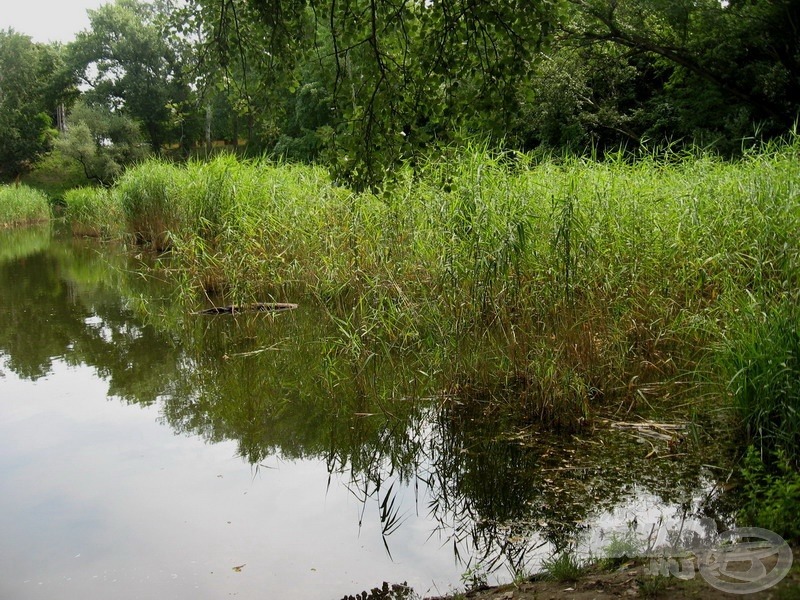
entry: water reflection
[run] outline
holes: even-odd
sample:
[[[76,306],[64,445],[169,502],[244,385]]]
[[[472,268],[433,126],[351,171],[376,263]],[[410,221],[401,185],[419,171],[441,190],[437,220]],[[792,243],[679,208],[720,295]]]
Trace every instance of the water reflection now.
[[[30,230],[0,233],[0,358],[4,368],[31,382],[50,376],[56,364],[90,366],[107,385],[107,395],[131,404],[157,408],[160,419],[174,431],[214,443],[234,443],[237,453],[257,470],[271,467],[275,460],[319,459],[326,465],[327,486],[344,485],[361,505],[352,526],[362,526],[365,519],[377,519],[388,556],[401,557],[405,550],[393,542],[412,513],[423,515],[432,535],[457,558],[456,570],[476,567],[505,574],[534,568],[542,556],[574,542],[592,523],[614,528],[635,517],[634,509],[616,517],[614,509],[646,494],[668,510],[696,514],[715,509],[712,502],[698,502],[713,481],[700,456],[679,460],[649,460],[636,440],[620,432],[562,438],[535,430],[520,431],[485,415],[481,399],[450,397],[439,393],[440,386],[419,359],[369,356],[369,361],[342,349],[340,329],[310,302],[289,313],[201,317],[172,302],[170,285],[141,275],[135,260],[118,249],[74,240],[54,240],[49,229]]]

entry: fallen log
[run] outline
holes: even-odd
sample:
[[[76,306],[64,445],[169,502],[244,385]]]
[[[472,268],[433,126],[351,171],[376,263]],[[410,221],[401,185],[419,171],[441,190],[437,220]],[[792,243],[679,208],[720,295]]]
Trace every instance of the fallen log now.
[[[197,315],[207,315],[236,314],[250,312],[279,312],[298,308],[298,304],[288,303],[251,303],[253,304],[240,305],[216,306],[191,313]]]

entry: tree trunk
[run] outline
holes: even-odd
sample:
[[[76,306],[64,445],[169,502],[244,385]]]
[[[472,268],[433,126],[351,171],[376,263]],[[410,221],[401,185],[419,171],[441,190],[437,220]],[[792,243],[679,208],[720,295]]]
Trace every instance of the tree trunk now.
[[[212,130],[212,118],[213,114],[212,107],[209,101],[206,106],[206,113],[205,130],[205,134],[206,156],[209,156],[212,150],[212,140],[211,136]]]

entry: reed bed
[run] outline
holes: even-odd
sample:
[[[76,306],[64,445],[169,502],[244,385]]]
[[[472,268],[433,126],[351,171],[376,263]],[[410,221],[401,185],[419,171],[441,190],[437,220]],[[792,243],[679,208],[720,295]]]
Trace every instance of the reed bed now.
[[[447,389],[482,405],[487,413],[510,414],[571,429],[587,421],[595,406],[628,411],[698,392],[699,381],[731,381],[727,357],[747,330],[740,316],[743,306],[757,306],[768,313],[797,301],[800,166],[797,138],[730,163],[706,154],[643,157],[633,162],[620,155],[600,162],[570,158],[538,160],[528,155],[495,153],[480,145],[447,151],[442,158],[398,171],[381,189],[358,194],[335,184],[322,168],[220,157],[183,166],[153,161],[129,170],[107,197],[123,211],[128,232],[139,242],[172,251],[171,268],[176,268],[186,291],[199,291],[224,304],[314,297],[325,306],[341,334],[331,342],[332,351],[367,364],[375,355],[418,353],[434,372],[444,372]]]
[[[81,187],[65,191],[64,196],[64,216],[69,223],[73,234],[78,236],[112,238],[120,237],[124,233],[125,219],[121,204],[117,201],[107,189],[94,187]]]
[[[160,252],[170,247],[173,234],[183,225],[186,218],[186,208],[181,191],[187,186],[186,171],[170,163],[153,159],[145,162],[125,172],[116,184],[112,192],[113,198],[123,212],[130,232],[140,244],[148,244]]]
[[[1,185],[0,190],[0,227],[24,226],[49,220],[52,215],[50,205],[45,194],[33,188],[23,185]]]

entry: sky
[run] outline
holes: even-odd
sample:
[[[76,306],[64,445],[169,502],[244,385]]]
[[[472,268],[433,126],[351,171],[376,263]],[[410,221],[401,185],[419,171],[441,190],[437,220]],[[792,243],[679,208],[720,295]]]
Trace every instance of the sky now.
[[[68,42],[73,40],[76,33],[89,27],[89,21],[86,13],[86,9],[94,9],[111,0],[3,0],[3,6],[0,10],[0,30],[14,29],[16,32],[28,35],[36,42]]]

